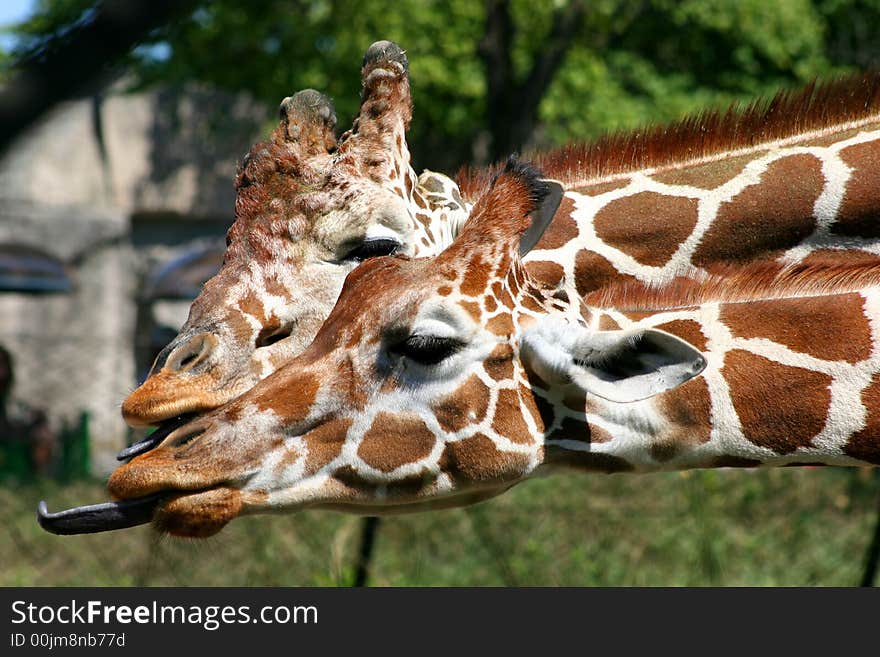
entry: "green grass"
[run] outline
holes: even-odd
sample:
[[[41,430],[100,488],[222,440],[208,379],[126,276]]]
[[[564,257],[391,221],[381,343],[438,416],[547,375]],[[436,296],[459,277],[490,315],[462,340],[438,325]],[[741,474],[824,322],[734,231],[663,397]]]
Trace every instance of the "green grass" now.
[[[760,471],[718,470],[653,475],[563,476],[528,482],[494,500],[466,509],[384,518],[377,537],[371,584],[388,586],[482,586],[486,585],[665,586],[849,586],[857,584],[875,518],[880,480],[866,469],[789,469]],[[59,485],[52,481],[0,486],[0,586],[160,586],[336,586],[350,583],[360,532],[360,518],[335,513],[310,511],[292,515],[247,517],[234,521],[218,535],[204,542],[158,537],[148,526],[90,536],[52,536],[41,531],[33,517],[38,499],[48,499],[50,510],[107,499],[100,482]]]

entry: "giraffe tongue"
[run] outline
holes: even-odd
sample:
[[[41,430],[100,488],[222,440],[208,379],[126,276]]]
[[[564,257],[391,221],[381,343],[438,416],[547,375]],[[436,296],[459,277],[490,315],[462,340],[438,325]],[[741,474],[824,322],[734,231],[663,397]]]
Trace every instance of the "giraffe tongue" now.
[[[131,527],[150,522],[158,504],[163,499],[163,494],[159,493],[139,498],[125,500],[117,502],[109,502],[72,508],[54,513],[49,513],[46,502],[42,501],[38,504],[37,519],[40,526],[48,532],[60,535],[94,533]]]
[[[144,453],[153,449],[166,437],[171,433],[194,417],[193,414],[179,416],[166,422],[145,438],[129,446],[118,453],[116,457],[117,461],[126,461],[140,454]]]

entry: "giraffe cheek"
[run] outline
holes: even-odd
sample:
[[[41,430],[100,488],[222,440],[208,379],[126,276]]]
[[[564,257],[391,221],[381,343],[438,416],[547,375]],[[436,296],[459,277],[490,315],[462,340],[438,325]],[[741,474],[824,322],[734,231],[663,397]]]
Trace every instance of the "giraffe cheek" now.
[[[457,483],[456,487],[483,486],[514,482],[527,474],[530,467],[530,458],[526,453],[500,450],[493,440],[484,434],[478,433],[471,437],[447,443],[439,463],[441,470]]]
[[[453,393],[442,399],[433,409],[434,414],[443,430],[449,432],[457,432],[470,425],[480,423],[485,417],[490,401],[490,389],[475,375],[471,375],[463,385]]]
[[[419,462],[429,457],[434,449],[436,438],[422,420],[416,417],[406,416],[401,417],[387,412],[379,412],[372,426],[364,435],[358,448],[358,456],[366,465],[386,473],[390,473],[403,466]]]
[[[242,511],[242,500],[240,491],[229,488],[218,488],[199,493],[175,497],[161,505],[154,518],[154,524],[158,530],[178,537],[205,538],[217,533]]]

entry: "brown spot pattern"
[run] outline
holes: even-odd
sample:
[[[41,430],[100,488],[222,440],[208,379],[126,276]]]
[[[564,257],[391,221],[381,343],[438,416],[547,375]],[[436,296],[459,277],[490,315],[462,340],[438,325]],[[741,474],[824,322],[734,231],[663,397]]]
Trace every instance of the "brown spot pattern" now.
[[[484,368],[487,374],[493,379],[497,381],[509,380],[513,378],[514,374],[513,359],[513,349],[510,344],[504,343],[496,346],[484,363]]]
[[[519,387],[519,395],[523,406],[529,413],[532,417],[535,424],[539,432],[543,432],[545,429],[541,414],[537,406],[534,393],[527,387],[520,384]]]
[[[510,336],[514,331],[514,326],[511,314],[506,312],[493,316],[486,324],[486,329],[493,334],[500,336]]]
[[[282,387],[284,394],[274,394],[276,389],[272,387],[260,388],[267,393],[256,396],[257,407],[262,411],[270,411],[278,415],[283,424],[290,424],[306,418],[314,402],[320,383],[316,377],[309,374],[303,374]]]
[[[801,265],[807,267],[830,267],[839,266],[843,263],[857,267],[880,267],[880,256],[856,249],[822,249],[812,252],[800,261]]]
[[[482,319],[482,310],[479,304],[474,302],[468,301],[461,301],[460,304],[461,306],[475,321],[480,322]]]
[[[813,208],[824,182],[820,161],[812,155],[799,154],[778,159],[770,165],[758,183],[745,188],[742,192],[719,208],[716,218],[693,255],[692,264],[708,268],[727,262],[742,262],[757,257],[779,253],[798,244],[815,230]]]
[[[831,395],[829,388],[831,377],[821,373],[781,364],[741,350],[733,350],[726,355],[722,372],[730,386],[732,402],[740,420],[745,438],[756,445],[768,448],[780,454],[788,454],[800,447],[808,446],[825,425]]]
[[[560,248],[572,240],[577,238],[579,234],[578,226],[572,216],[575,210],[574,203],[570,197],[563,197],[558,210],[550,224],[534,248],[549,250]]]
[[[867,411],[866,424],[864,428],[852,435],[842,450],[849,456],[875,464],[880,465],[880,376],[878,376],[862,392],[861,400]]]
[[[474,297],[481,295],[487,288],[489,280],[489,265],[480,256],[476,256],[468,263],[463,280],[459,289],[463,295]]]
[[[229,327],[234,337],[234,341],[241,344],[246,344],[250,341],[255,329],[245,318],[244,314],[233,310],[225,318],[225,322]]]
[[[630,184],[631,178],[628,177],[620,179],[601,183],[592,184],[585,186],[576,188],[572,191],[585,195],[596,196],[610,192],[625,187]]]
[[[604,287],[613,281],[629,282],[636,283],[637,279],[629,275],[624,275],[617,271],[612,263],[597,253],[581,249],[575,256],[575,284],[579,295],[583,296],[590,292]]]
[[[831,232],[836,234],[869,238],[880,237],[880,213],[877,202],[877,191],[880,187],[880,143],[877,140],[851,146],[841,151],[840,155],[843,160],[853,171],[847,183],[843,200],[839,210],[836,223],[831,227]]]
[[[869,358],[871,351],[871,333],[868,321],[863,312],[863,299],[860,295],[854,293],[837,295],[773,300],[722,305],[720,321],[726,325],[735,336],[745,338],[767,338],[798,352],[808,354],[820,359],[856,362]]]
[[[476,375],[472,375],[455,392],[443,398],[433,409],[440,426],[447,432],[456,432],[472,424],[481,422],[485,417],[490,398],[490,391],[480,380]],[[471,420],[471,412],[475,416]]]
[[[611,201],[596,214],[594,225],[598,238],[632,257],[642,264],[661,267],[668,261],[682,243],[691,233],[696,225],[698,203],[696,199],[668,196],[653,192],[641,192],[636,194]]]
[[[264,303],[254,291],[249,291],[248,294],[239,300],[238,305],[241,311],[256,318],[260,323],[264,325],[268,322],[268,318],[265,313]]]
[[[742,172],[745,166],[754,159],[765,153],[759,152],[739,157],[731,158],[725,158],[709,163],[684,167],[655,174],[651,177],[658,182],[665,184],[690,186],[705,189],[714,189],[723,185],[733,179]]]
[[[494,481],[507,481],[520,478],[528,467],[529,457],[524,454],[499,451],[492,440],[483,434],[478,433],[473,436],[462,440],[448,443],[442,455],[439,463],[441,470],[456,480],[481,482]]]
[[[682,448],[706,442],[710,439],[711,399],[707,383],[703,377],[696,377],[681,386],[658,397],[657,402],[661,412],[671,424],[670,430],[651,446],[650,451],[656,460],[663,462],[674,457]]]
[[[564,275],[564,270],[562,266],[555,262],[543,261],[529,261],[524,264],[530,276],[545,288],[557,288]]]
[[[536,291],[530,290],[521,298],[521,306],[526,309],[538,313],[546,312],[546,308],[540,303],[536,297]]]
[[[403,465],[423,459],[429,455],[435,443],[435,438],[422,420],[401,416],[383,411],[378,413],[370,429],[366,432],[357,453],[368,465],[387,473]]]
[[[516,443],[528,444],[534,441],[523,417],[524,407],[517,390],[503,389],[499,392],[492,425],[493,430],[497,433]]]
[[[663,330],[679,337],[687,342],[699,351],[705,352],[707,348],[707,340],[705,336],[702,332],[700,324],[693,320],[674,320],[656,326],[657,329]]]
[[[305,476],[311,476],[339,456],[348,431],[352,423],[352,419],[338,419],[322,424],[305,435],[304,440],[308,448],[308,452],[305,470]]]

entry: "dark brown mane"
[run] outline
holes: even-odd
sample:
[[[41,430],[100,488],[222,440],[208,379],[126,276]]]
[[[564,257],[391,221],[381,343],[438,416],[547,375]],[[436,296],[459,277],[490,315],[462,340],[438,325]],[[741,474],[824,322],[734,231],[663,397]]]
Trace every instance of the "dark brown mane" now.
[[[780,92],[770,99],[759,99],[744,108],[734,106],[725,111],[704,111],[668,125],[651,126],[633,131],[610,133],[593,142],[567,145],[544,153],[534,153],[523,157],[534,163],[546,176],[567,184],[607,178],[611,176],[707,158],[730,151],[754,148],[763,144],[795,138],[801,135],[866,121],[880,114],[880,72],[868,72],[821,82],[813,82],[799,90]],[[455,177],[464,197],[472,202],[484,193],[493,177],[503,164],[487,167],[461,169]]]
[[[862,262],[797,265],[785,268],[773,263],[757,263],[745,266],[731,267],[730,271],[722,271],[707,275],[702,279],[677,278],[660,287],[651,287],[631,282],[623,283],[589,293],[583,298],[587,306],[637,312],[696,306],[708,302],[733,302],[801,296],[815,296],[851,292],[869,287],[880,286],[880,262]]]

